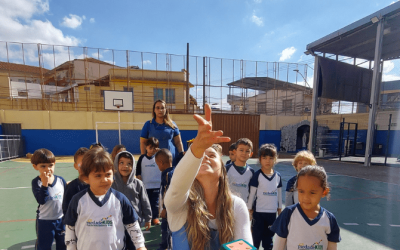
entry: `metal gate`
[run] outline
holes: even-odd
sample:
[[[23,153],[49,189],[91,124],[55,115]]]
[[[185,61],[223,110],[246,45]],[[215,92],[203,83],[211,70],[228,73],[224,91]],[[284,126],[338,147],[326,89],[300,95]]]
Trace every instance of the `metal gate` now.
[[[224,132],[224,136],[227,136],[231,138],[231,142],[227,143],[221,143],[223,150],[223,155],[228,155],[228,149],[231,143],[235,142],[241,138],[247,138],[251,140],[253,144],[253,157],[257,157],[259,144],[259,138],[260,116],[258,115],[230,114],[212,114],[212,118],[213,130],[221,130]]]

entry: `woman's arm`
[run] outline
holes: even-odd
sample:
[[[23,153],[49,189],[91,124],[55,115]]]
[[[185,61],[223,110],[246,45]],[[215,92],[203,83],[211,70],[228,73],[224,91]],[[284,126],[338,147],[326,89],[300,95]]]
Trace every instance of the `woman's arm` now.
[[[253,241],[251,231],[251,222],[249,217],[249,213],[245,202],[240,198],[235,196],[233,196],[234,214],[235,218],[234,231],[234,240],[241,239],[243,239],[252,244],[253,244]]]
[[[179,163],[176,168],[164,201],[168,214],[168,221],[170,224],[171,231],[178,231],[186,222],[186,202],[188,198],[190,188],[196,176],[201,164],[204,151],[215,143],[229,142],[230,138],[226,137],[222,137],[223,133],[222,131],[213,131],[211,123],[211,109],[209,105],[205,105],[205,119],[198,115],[193,115],[198,124],[198,133],[191,147]]]
[[[174,144],[176,147],[179,153],[183,152],[184,150],[180,134],[178,135],[173,138],[174,142]]]

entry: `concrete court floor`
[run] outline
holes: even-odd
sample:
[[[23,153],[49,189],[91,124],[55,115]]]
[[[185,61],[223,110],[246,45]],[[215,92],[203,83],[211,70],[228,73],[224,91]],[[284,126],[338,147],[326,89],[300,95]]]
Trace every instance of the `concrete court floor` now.
[[[400,249],[400,213],[400,168],[395,167],[373,166],[365,169],[361,164],[322,160],[317,159],[318,164],[324,166],[329,174],[329,180],[332,189],[330,201],[322,200],[321,205],[333,213],[337,218],[341,231],[342,242],[338,245],[340,249]],[[38,174],[26,160],[16,161],[0,162],[0,249],[34,249],[35,229],[35,212],[37,205],[30,188],[31,180]],[[68,181],[77,177],[69,158],[59,160],[56,166],[55,174],[63,176]],[[291,159],[280,159],[275,169],[282,174],[283,187],[286,187],[286,181],[296,173],[291,165]],[[157,249],[160,238],[160,227],[153,227],[150,234],[145,234],[147,249]],[[248,163],[258,170],[257,159],[250,159]]]

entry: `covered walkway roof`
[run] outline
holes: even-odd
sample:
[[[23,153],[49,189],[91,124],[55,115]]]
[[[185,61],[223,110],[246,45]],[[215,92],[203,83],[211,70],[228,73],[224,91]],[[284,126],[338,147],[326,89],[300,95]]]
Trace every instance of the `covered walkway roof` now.
[[[382,17],[385,21],[381,59],[386,60],[390,60],[400,58],[400,0],[343,28],[313,42],[307,45],[305,54],[325,53],[364,59],[371,61],[374,61],[375,46],[378,22]]]

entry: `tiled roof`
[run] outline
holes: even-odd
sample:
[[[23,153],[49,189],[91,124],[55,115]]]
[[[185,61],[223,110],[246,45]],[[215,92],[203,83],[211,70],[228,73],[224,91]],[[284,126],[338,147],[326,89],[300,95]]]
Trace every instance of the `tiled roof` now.
[[[36,74],[40,74],[40,67],[26,65],[13,63],[1,62],[0,60],[0,70],[5,70],[29,73]],[[42,72],[44,73],[48,71],[47,69],[43,68],[42,67]]]

